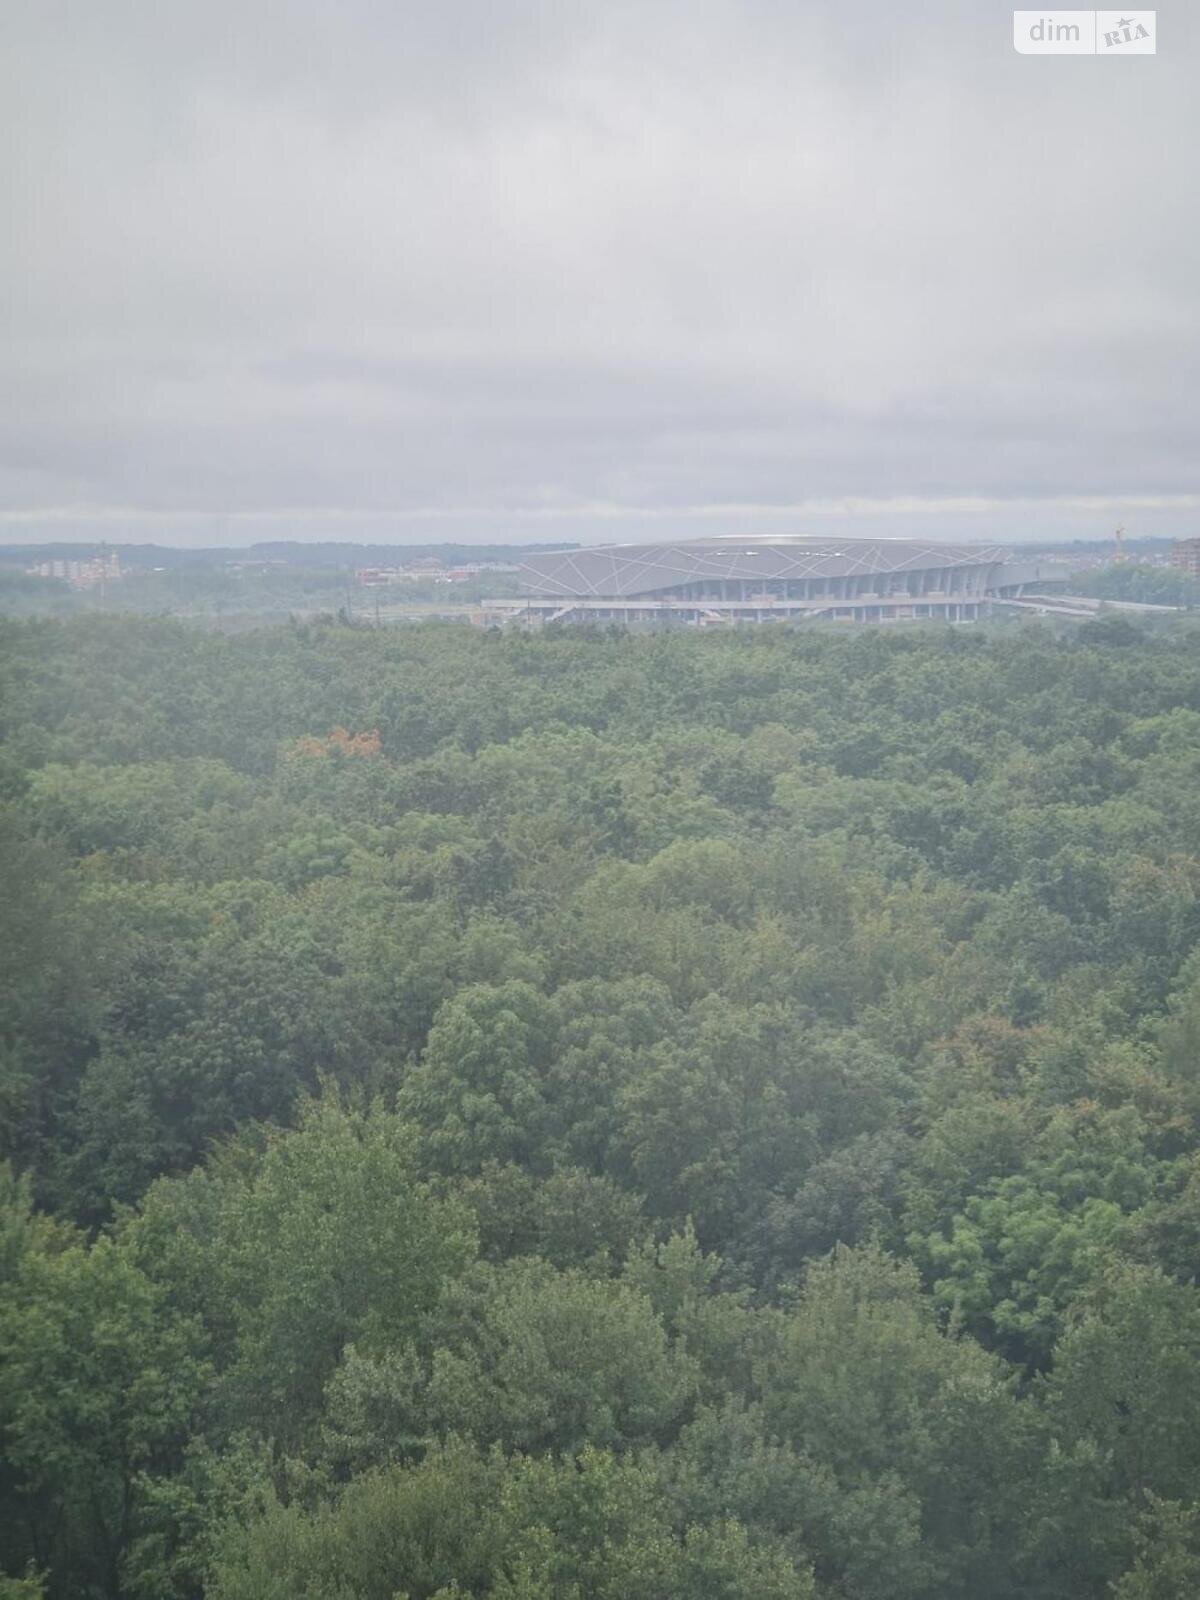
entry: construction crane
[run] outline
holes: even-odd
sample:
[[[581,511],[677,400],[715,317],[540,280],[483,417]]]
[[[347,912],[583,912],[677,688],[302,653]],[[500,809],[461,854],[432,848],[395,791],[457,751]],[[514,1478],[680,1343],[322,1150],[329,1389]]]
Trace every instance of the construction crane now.
[[[1125,559],[1124,546],[1123,542],[1125,533],[1125,525],[1121,524],[1116,529],[1114,535],[1115,547],[1113,559],[1115,563],[1122,563]]]

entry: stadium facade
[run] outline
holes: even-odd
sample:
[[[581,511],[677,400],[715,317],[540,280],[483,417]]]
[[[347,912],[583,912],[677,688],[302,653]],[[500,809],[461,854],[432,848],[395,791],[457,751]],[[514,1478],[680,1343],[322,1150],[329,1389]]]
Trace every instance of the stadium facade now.
[[[827,620],[850,623],[882,623],[909,620],[973,621],[997,606],[1035,604],[1043,598],[1052,609],[1054,594],[1065,586],[1066,569],[1045,561],[1015,559],[1001,547],[905,540],[832,539],[783,535],[708,538],[661,544],[631,544],[530,555],[519,567],[523,599],[486,602],[489,619],[537,624],[553,622],[726,624],[744,622]]]

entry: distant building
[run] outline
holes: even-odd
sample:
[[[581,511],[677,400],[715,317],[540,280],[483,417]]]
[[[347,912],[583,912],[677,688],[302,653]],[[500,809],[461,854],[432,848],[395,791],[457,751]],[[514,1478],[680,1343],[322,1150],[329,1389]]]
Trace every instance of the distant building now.
[[[433,565],[423,563],[405,567],[364,567],[356,569],[354,575],[356,584],[362,587],[379,587],[397,584],[433,581],[438,582],[449,581],[440,563]]]
[[[671,544],[626,545],[528,555],[520,566],[523,599],[484,602],[489,620],[529,624],[560,622],[721,624],[818,619],[853,624],[914,620],[973,621],[1000,606],[1051,609],[1065,585],[1067,568],[1045,560],[1016,558],[999,546],[944,544],[929,541],[776,535],[694,539]]]
[[[496,574],[515,573],[520,570],[517,566],[491,562],[469,562],[447,569],[444,575],[449,582],[465,582],[484,574]]]
[[[1200,578],[1200,536],[1175,542],[1171,555],[1171,565],[1193,577]]]
[[[56,558],[38,563],[31,569],[32,575],[65,580],[74,588],[85,589],[102,586],[109,581],[118,580],[121,576],[119,555],[115,552],[101,554],[88,560]]]

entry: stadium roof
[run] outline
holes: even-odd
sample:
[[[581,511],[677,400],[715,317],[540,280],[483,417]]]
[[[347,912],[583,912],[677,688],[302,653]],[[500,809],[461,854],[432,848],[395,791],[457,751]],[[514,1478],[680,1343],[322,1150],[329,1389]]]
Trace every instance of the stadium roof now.
[[[1005,559],[1003,547],[902,540],[835,539],[779,535],[695,539],[671,544],[630,544],[530,555],[521,564],[522,586],[529,592],[551,597],[634,596],[702,580],[795,579],[903,572],[953,566],[991,564]]]

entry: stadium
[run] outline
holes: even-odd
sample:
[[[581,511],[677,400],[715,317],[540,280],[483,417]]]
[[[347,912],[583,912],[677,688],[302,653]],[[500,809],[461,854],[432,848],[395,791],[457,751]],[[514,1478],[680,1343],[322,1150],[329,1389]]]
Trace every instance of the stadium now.
[[[664,544],[627,544],[526,556],[519,569],[523,599],[486,602],[489,620],[537,624],[555,622],[724,624],[749,622],[825,620],[861,624],[913,620],[974,621],[998,605],[1047,610],[1064,609],[1058,596],[1065,584],[1067,570],[1046,561],[1015,559],[1003,547],[904,540],[833,539],[786,535],[707,538]]]

